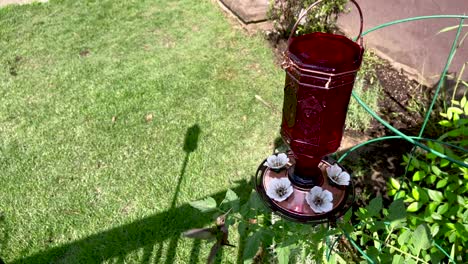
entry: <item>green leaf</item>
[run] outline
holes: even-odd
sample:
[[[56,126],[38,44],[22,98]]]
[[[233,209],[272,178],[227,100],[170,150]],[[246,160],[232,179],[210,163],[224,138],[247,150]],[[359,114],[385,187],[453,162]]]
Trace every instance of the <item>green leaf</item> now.
[[[411,161],[411,166],[412,164],[414,168],[418,168],[420,167],[420,163],[419,162],[416,158],[412,158]]]
[[[426,154],[426,158],[431,160],[435,160],[437,157],[435,154],[428,152]]]
[[[465,198],[459,195],[457,195],[457,202],[462,206],[467,206],[468,204],[468,203],[465,202]]]
[[[462,216],[463,223],[464,222],[468,222],[468,210],[465,210]]]
[[[452,111],[451,112],[461,115],[459,114],[463,114],[463,110],[457,107],[450,107],[449,106],[448,111]]]
[[[247,233],[249,226],[250,225],[245,222],[247,221],[239,221],[238,228],[238,232],[241,237],[245,237],[245,236]]]
[[[431,185],[437,180],[437,176],[433,174],[432,174],[426,177],[426,183]]]
[[[434,237],[437,235],[440,229],[440,226],[436,223],[435,223],[431,225],[430,226],[431,235]]]
[[[464,128],[460,128],[458,129],[452,130],[447,133],[446,134],[450,137],[458,137],[462,135],[463,131]]]
[[[431,200],[441,203],[439,202],[442,202],[444,198],[444,194],[443,196],[442,192],[429,189],[428,190],[427,189],[428,193],[428,194]]]
[[[217,204],[214,198],[210,197],[204,198],[206,199],[190,202],[189,204],[193,207],[197,209],[202,212],[208,212],[216,210]]]
[[[412,190],[412,194],[413,198],[417,201],[419,201],[420,196],[419,193],[417,186],[415,186]]]
[[[262,244],[262,240],[263,232],[259,231],[252,234],[252,235],[247,238],[247,241],[244,249],[243,258],[244,263],[252,263],[254,257]]]
[[[466,96],[463,96],[463,97],[460,102],[460,106],[463,107],[464,107],[467,102],[467,100]]]
[[[439,122],[440,125],[445,127],[449,127],[449,128],[453,126],[452,122],[451,122],[447,120],[443,120]]]
[[[456,245],[454,244],[453,244],[451,249],[450,256],[452,259],[455,259],[455,251],[456,247],[455,249]]]
[[[431,263],[442,263],[442,261],[445,257],[444,253],[443,253],[440,251],[434,251],[436,252],[431,252],[430,257],[430,261],[427,262]]]
[[[406,263],[404,261],[404,257],[400,255],[394,255],[393,257],[392,264],[402,264]]]
[[[427,228],[423,225],[419,225],[416,229],[413,234],[412,241],[413,247],[414,245],[414,249],[413,253],[418,256],[422,248],[425,250],[430,248],[431,247],[431,243],[429,235],[427,231]]]
[[[446,116],[448,120],[452,120],[453,114],[453,112],[449,110],[447,110],[447,116]]]
[[[344,231],[348,233],[352,233],[354,231],[354,227],[349,223],[345,223],[341,225],[341,227]],[[320,237],[320,239],[323,239],[323,237]],[[349,211],[351,211],[350,209]]]
[[[290,246],[286,246],[282,247],[283,246],[278,246],[276,249],[277,259],[279,264],[288,264],[289,262],[290,255],[291,249],[290,251]]]
[[[429,197],[426,190],[418,186],[417,187],[419,192],[420,198],[420,200],[419,201],[424,204],[428,202],[429,201]]]
[[[353,213],[352,211],[354,210],[348,210],[343,217],[342,220],[344,223],[348,223],[351,219]]]
[[[431,165],[431,168],[434,174],[438,176],[439,176],[443,173],[442,172],[438,167],[433,165],[432,167]]]
[[[444,192],[445,197],[446,197],[450,204],[451,203],[452,203],[456,201],[457,199],[457,195],[454,193],[445,189]]]
[[[378,249],[376,247],[371,246],[367,247],[367,250],[366,250],[368,254],[367,255],[375,262],[373,263],[378,263],[377,257],[381,254],[378,253],[380,253]]]
[[[232,209],[232,212],[235,213],[239,211],[239,202],[240,204],[239,198],[235,192],[228,188],[224,199],[222,202],[221,201],[220,208],[225,211]]]
[[[440,162],[440,167],[443,168],[449,165],[450,163],[450,161],[445,159],[442,159]]]
[[[442,221],[442,215],[441,215],[438,213],[434,213],[431,215],[432,219],[440,221],[441,219]]]
[[[241,211],[240,211],[243,216],[247,218],[251,218],[255,217],[258,213],[259,212],[265,212],[267,211],[265,206],[262,201],[261,201],[257,192],[256,191],[252,191],[249,198],[249,201],[243,205],[242,204]]]
[[[436,187],[437,188],[442,188],[446,186],[448,182],[448,179],[446,178],[443,179],[438,181]]]
[[[386,226],[384,222],[382,221],[375,221],[370,228],[371,233],[372,232],[375,232],[379,230],[385,230]]]
[[[456,182],[449,184],[446,188],[446,190],[454,193],[458,193],[455,191],[458,189],[459,185],[457,182]]]
[[[435,142],[434,145],[433,149],[437,151],[438,152],[443,153],[441,154],[445,153],[445,147],[441,144],[437,142]]]
[[[424,171],[418,171],[414,173],[413,177],[413,181],[418,181],[422,180],[425,175]]]
[[[401,186],[399,181],[396,179],[392,177],[391,177],[389,181],[390,181],[391,186],[395,189],[399,190]]]
[[[409,230],[403,231],[398,238],[398,240],[397,240],[399,245],[401,245],[401,246],[406,244],[412,234],[413,233]]]
[[[400,191],[396,193],[394,198],[395,200],[404,199],[406,195],[406,192],[401,190]]]
[[[248,204],[249,204],[251,208],[258,209],[265,209],[265,205],[264,204],[261,200],[257,192],[255,191],[253,191],[249,199]]]
[[[427,209],[430,214],[434,213],[438,205],[438,203],[432,202],[427,206]]]
[[[355,213],[357,217],[361,220],[365,220],[367,217],[367,210],[364,208],[360,207],[356,212],[357,213]]]
[[[444,203],[440,205],[439,206],[437,209],[437,213],[441,215],[442,215],[447,212],[449,208],[449,204],[448,203]]]
[[[455,224],[455,228],[457,232],[462,236],[460,237],[465,237],[465,239],[468,233],[468,224],[462,224],[458,222],[456,223]]]
[[[397,199],[399,200],[395,200],[390,204],[388,212],[388,219],[392,221],[395,220],[402,219],[406,217],[406,209],[404,203],[402,199]]]
[[[449,242],[454,243],[457,237],[457,235],[456,231],[452,230],[445,234],[446,237],[448,237]]]
[[[452,223],[445,223],[445,226],[449,228],[450,229],[454,230],[455,229],[455,225]]]
[[[374,216],[378,214],[382,208],[382,198],[380,195],[370,201],[369,205],[366,207],[367,211],[367,216],[370,217]]]
[[[415,212],[419,210],[422,206],[423,204],[418,202],[414,202],[412,203],[408,206],[406,210],[408,211],[406,212]]]

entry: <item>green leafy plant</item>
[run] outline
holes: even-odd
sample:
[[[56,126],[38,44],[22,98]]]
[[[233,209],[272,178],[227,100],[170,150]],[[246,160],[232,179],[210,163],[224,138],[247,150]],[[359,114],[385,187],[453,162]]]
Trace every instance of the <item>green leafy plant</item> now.
[[[425,223],[429,228],[432,236],[439,241],[443,248],[451,248],[457,258],[460,262],[467,261],[468,235],[468,186],[466,182],[468,178],[468,168],[438,157],[431,152],[404,156],[404,163],[407,167],[408,177],[403,180],[391,179],[388,185],[390,194],[396,199],[403,199],[408,204],[407,211],[409,215],[408,219],[410,228]],[[452,100],[452,106],[448,107],[446,112],[440,114],[444,119],[439,122],[442,133],[437,142],[428,142],[429,147],[454,159],[468,163],[468,154],[466,150],[468,143],[468,105],[466,95],[459,101]]]
[[[274,214],[266,208],[256,192],[252,192],[248,201],[241,205],[239,198],[232,190],[228,190],[224,199],[221,203],[217,204],[215,200],[211,197],[190,203],[191,206],[205,213],[214,212],[216,218],[230,212],[226,217],[225,223],[230,230],[236,229],[240,237],[242,248],[242,258],[244,263],[261,262],[269,258],[273,258],[280,263],[289,263],[290,259],[294,259],[301,263],[312,260],[317,261],[325,261],[325,252],[327,248],[326,242],[326,238],[334,235],[335,229],[329,229],[324,225],[313,226],[300,224],[286,220]],[[332,258],[344,260],[339,255]],[[193,233],[194,229],[186,232]],[[193,236],[188,237],[198,238]]]
[[[369,202],[367,206],[358,209],[355,214],[357,224],[353,226],[350,222],[343,221],[340,225],[343,233],[355,247],[366,261],[372,263],[438,263],[445,255],[435,247],[431,238],[429,229],[423,223],[413,228],[409,228],[407,221],[407,216],[404,203],[401,199],[396,200],[391,203],[388,208],[383,207],[383,197],[379,196]]]
[[[266,209],[256,192],[252,192],[248,201],[241,206],[239,198],[233,191],[228,190],[223,201],[219,204],[211,197],[190,203],[195,208],[205,213],[212,212],[217,220],[216,226],[207,228],[190,230],[184,234],[193,234],[202,231],[207,231],[212,235],[206,236],[186,236],[194,238],[207,238],[216,239],[208,259],[210,264],[214,259],[215,255],[213,250],[222,245],[230,245],[227,242],[229,230],[236,230],[240,236],[239,241],[242,257],[244,263],[261,263],[274,260],[281,264],[293,261],[300,263],[347,263],[367,261],[371,263],[437,263],[447,257],[436,245],[431,236],[431,231],[425,223],[413,227],[411,222],[407,220],[407,213],[402,199],[395,200],[388,208],[384,208],[382,197],[376,197],[365,207],[359,208],[354,214],[350,209],[336,225],[319,225],[315,226],[300,224],[283,219]],[[226,229],[220,232],[219,218],[223,218],[222,227]]]

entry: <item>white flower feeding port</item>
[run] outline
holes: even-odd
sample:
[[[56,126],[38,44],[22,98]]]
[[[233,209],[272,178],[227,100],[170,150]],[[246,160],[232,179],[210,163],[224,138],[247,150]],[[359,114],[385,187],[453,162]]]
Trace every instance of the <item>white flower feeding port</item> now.
[[[276,155],[270,155],[264,165],[268,166],[271,169],[275,171],[279,171],[286,166],[289,161],[289,159],[285,153],[280,153]]]
[[[309,205],[314,212],[319,213],[326,213],[332,210],[333,206],[333,196],[331,192],[327,190],[322,189],[321,187],[315,186],[309,192],[306,196],[306,200]]]
[[[334,183],[338,185],[344,186],[348,186],[350,182],[350,176],[348,172],[344,171],[343,170],[339,165],[335,163],[335,164],[331,166],[326,169],[328,178]]]
[[[293,192],[293,188],[289,179],[285,178],[282,178],[278,179],[273,179],[270,181],[268,186],[266,190],[266,194],[272,199],[278,202],[281,202],[287,199]]]

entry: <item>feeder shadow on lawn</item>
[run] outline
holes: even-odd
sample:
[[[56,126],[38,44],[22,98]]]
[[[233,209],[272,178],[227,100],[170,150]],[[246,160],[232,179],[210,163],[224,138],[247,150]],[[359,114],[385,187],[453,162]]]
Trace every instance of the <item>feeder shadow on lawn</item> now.
[[[37,253],[27,257],[10,262],[11,264],[18,263],[100,263],[106,260],[117,259],[124,260],[126,255],[142,248],[144,252],[141,263],[162,263],[161,260],[165,255],[165,263],[174,263],[177,244],[182,232],[188,229],[202,227],[207,225],[212,221],[210,216],[200,214],[198,210],[194,209],[189,204],[185,204],[180,206],[139,220],[134,222],[92,235],[82,239]],[[200,242],[195,239],[190,257],[190,263],[197,263],[199,258],[206,258],[206,256],[197,256],[200,249]],[[244,181],[233,189],[236,193],[248,196],[245,192],[251,190],[251,185]],[[224,199],[225,191],[210,195],[218,201]],[[164,247],[164,242],[170,239],[170,242]]]
[[[185,137],[183,149],[186,153],[170,208],[166,211],[141,219],[137,221],[95,234],[73,242],[39,252],[27,257],[12,261],[11,264],[20,263],[100,263],[107,260],[115,260],[119,263],[124,262],[127,255],[139,249],[143,249],[142,263],[160,263],[164,255],[165,263],[174,263],[178,243],[182,232],[192,228],[197,228],[205,226],[210,223],[211,217],[202,214],[197,210],[186,204],[176,207],[178,197],[188,163],[190,154],[196,150],[201,129],[197,124],[188,129]],[[245,180],[237,182],[237,187],[232,189],[243,199],[247,199],[252,189],[251,185]],[[190,263],[199,263],[199,253],[201,244],[200,240],[194,240],[190,256]],[[210,195],[218,201],[224,199],[225,191]],[[166,240],[170,240],[166,245],[166,252],[164,252],[164,245]]]
[[[9,229],[6,225],[3,212],[1,210],[0,213],[0,226],[1,228],[4,224],[6,226],[0,230],[0,253],[5,251],[6,246],[7,248],[7,243],[9,239]],[[4,264],[4,262],[1,255],[0,256],[0,264]]]
[[[180,234],[188,229],[205,226],[212,221],[210,216],[206,215],[201,215],[199,211],[194,209],[188,203],[164,212],[147,217],[129,224],[124,225],[60,246],[43,251],[24,258],[16,260],[10,263],[100,263],[106,260],[119,259],[118,263],[124,262],[125,256],[134,251],[143,248],[143,257],[141,263],[162,263],[161,260],[164,255],[164,242],[171,239],[167,246],[164,263],[174,263],[175,253]],[[194,240],[190,257],[190,263],[198,263],[200,258],[205,260],[206,256],[198,256],[201,244],[199,240]],[[248,197],[249,192],[252,190],[250,184],[244,180],[233,190],[242,197]],[[225,191],[210,195],[218,201],[224,199]]]

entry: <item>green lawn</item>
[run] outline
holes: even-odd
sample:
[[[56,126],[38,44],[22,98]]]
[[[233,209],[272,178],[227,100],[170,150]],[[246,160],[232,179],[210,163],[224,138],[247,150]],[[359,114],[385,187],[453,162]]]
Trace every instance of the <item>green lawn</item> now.
[[[247,183],[262,159],[272,151],[272,142],[277,137],[281,116],[254,98],[258,95],[275,107],[281,110],[283,73],[274,63],[272,52],[262,37],[249,37],[225,17],[215,2],[208,0],[52,1],[48,3],[22,6],[9,6],[0,10],[0,256],[8,263],[193,263],[204,262],[211,244],[181,238],[180,233],[185,229],[207,225],[210,215],[201,215],[186,203],[213,194],[219,199],[228,187],[248,194],[252,187]],[[228,263],[237,262],[238,248],[224,250],[219,262]],[[189,131],[188,141],[183,144]]]

